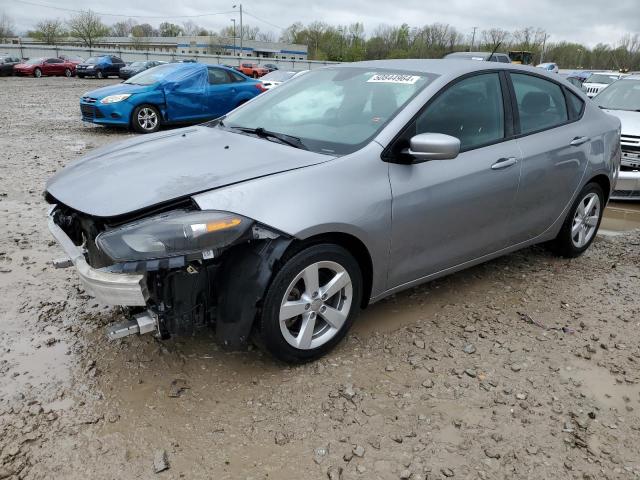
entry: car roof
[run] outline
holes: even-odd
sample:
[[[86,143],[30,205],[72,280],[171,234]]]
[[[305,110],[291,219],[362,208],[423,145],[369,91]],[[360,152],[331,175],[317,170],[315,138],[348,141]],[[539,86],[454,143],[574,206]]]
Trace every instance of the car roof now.
[[[345,64],[332,65],[331,67],[344,68],[351,68],[355,67],[362,68],[400,70],[423,73],[430,73],[445,77],[450,77],[454,78],[465,74],[489,69],[494,70],[500,70],[521,71],[534,73],[538,75],[545,75],[551,78],[557,78],[556,73],[552,76],[543,70],[535,67],[508,63],[474,61],[450,59],[393,59],[391,60],[380,60],[356,62]]]

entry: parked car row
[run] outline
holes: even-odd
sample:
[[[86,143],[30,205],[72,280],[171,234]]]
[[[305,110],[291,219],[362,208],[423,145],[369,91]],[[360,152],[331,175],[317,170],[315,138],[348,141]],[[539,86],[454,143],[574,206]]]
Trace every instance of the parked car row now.
[[[0,75],[24,75],[33,77],[64,75],[68,77],[76,75],[80,78],[93,77],[101,79],[116,76],[126,79],[149,68],[168,63],[164,61],[138,61],[127,64],[119,57],[111,55],[96,56],[85,60],[81,57],[64,55],[57,57],[46,57],[22,60],[11,55],[0,55]],[[274,64],[260,64],[243,62],[238,66],[226,66],[241,72],[245,75],[254,78],[259,78],[271,72],[278,70],[278,66]],[[174,63],[198,63],[194,60],[180,60]]]

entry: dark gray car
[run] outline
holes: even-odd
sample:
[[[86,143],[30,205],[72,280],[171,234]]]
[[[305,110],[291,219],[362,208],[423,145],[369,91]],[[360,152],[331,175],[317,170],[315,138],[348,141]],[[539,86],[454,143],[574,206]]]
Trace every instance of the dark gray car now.
[[[391,60],[348,64],[314,70],[244,104],[221,119],[200,126],[154,134],[98,149],[53,177],[47,184],[47,199],[52,205],[48,226],[69,257],[58,262],[59,266],[75,265],[86,288],[105,304],[133,306],[133,321],[110,328],[112,339],[132,333],[156,332],[162,336],[212,324],[221,343],[236,348],[254,337],[275,356],[287,361],[306,361],[324,354],[345,335],[360,309],[393,293],[537,243],[550,242],[555,252],[571,258],[584,252],[594,239],[620,164],[620,121],[602,112],[572,85],[539,69],[497,63],[442,60]]]

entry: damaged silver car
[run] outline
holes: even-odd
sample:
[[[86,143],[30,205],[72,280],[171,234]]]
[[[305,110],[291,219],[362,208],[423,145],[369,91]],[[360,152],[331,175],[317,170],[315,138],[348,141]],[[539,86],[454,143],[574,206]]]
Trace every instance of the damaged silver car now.
[[[248,102],[222,118],[199,126],[158,133],[98,149],[55,175],[46,186],[46,199],[52,204],[48,225],[67,256],[56,262],[61,267],[74,265],[86,289],[104,304],[131,306],[132,320],[109,328],[111,338],[152,331],[163,337],[211,325],[222,345],[237,348],[254,339],[276,357],[289,362],[306,361],[322,356],[345,336],[360,309],[394,293],[536,243],[549,242],[556,252],[569,258],[582,254],[594,239],[620,164],[620,122],[589,103],[583,93],[558,77],[530,67],[446,60],[393,60],[347,64],[314,70]]]

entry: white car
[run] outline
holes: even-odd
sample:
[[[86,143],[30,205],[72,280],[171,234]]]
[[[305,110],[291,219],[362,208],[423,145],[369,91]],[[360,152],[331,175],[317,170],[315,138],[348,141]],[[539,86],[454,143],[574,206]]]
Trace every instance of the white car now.
[[[594,103],[606,112],[619,118],[621,122],[621,144],[622,158],[617,180],[611,198],[617,200],[640,200],[640,74],[626,76],[617,81],[594,99]]]
[[[276,87],[285,82],[303,74],[309,70],[297,71],[275,70],[265,75],[260,79],[264,88],[268,90]]]
[[[597,72],[588,77],[581,87],[588,97],[592,98],[617,80],[621,78],[622,75],[618,73],[602,72]]]
[[[542,63],[538,65],[537,64],[537,68],[541,68],[549,72],[558,73],[559,73],[559,68],[557,64],[553,63],[549,62],[551,63]]]

